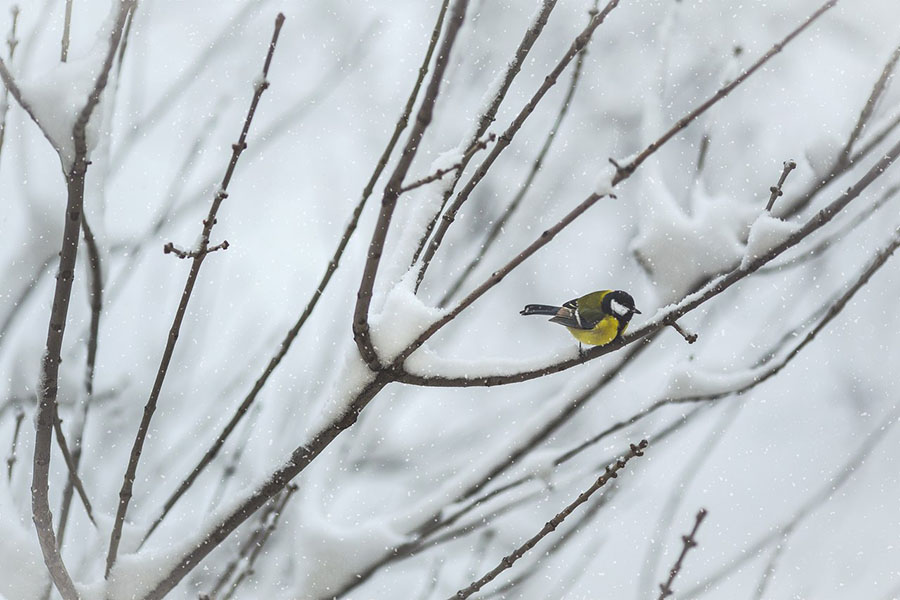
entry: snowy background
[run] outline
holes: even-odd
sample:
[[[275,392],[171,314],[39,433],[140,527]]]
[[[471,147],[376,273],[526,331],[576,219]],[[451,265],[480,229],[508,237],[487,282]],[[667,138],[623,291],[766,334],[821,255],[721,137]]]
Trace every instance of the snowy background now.
[[[669,327],[623,364],[635,344],[553,375],[497,387],[422,387],[392,382],[299,477],[271,536],[233,598],[445,598],[484,574],[589,486],[607,465],[644,437],[652,444],[598,494],[476,598],[656,598],[700,507],[709,512],[674,584],[677,598],[900,598],[900,429],[896,425],[900,379],[900,270],[890,260],[781,372],[743,394],[662,406],[554,467],[557,457],[662,400],[740,389],[755,379],[759,362],[795,347],[899,227],[895,164],[827,227],[678,321],[700,338],[690,346]],[[314,292],[409,95],[439,9],[437,2],[164,2],[139,2],[121,68],[103,96],[88,173],[85,212],[100,245],[105,284],[93,402],[87,415],[81,473],[98,522],[93,526],[75,499],[61,553],[83,599],[142,598],[203,535],[349,401],[369,376],[350,331],[356,294],[387,175],[377,185],[338,269],[309,321],[222,451],[138,552],[140,538],[243,400]],[[575,341],[559,326],[517,314],[526,302],[557,304],[596,289],[627,289],[641,310],[632,328],[794,227],[763,221],[746,243],[787,160],[797,161],[773,212],[798,226],[857,181],[900,136],[900,128],[797,211],[791,208],[834,165],[899,38],[900,6],[895,0],[843,1],[818,20],[769,63],[664,146],[625,181],[430,340],[408,363],[410,370],[457,377],[523,371],[577,356]],[[780,3],[622,0],[593,36],[571,104],[542,168],[510,221],[448,306],[462,298],[589,195],[610,172],[609,157],[623,160],[642,149],[769,49],[821,5],[817,0]],[[36,391],[63,224],[66,187],[55,150],[11,97],[0,163],[0,454],[13,460],[0,483],[0,596],[9,600],[44,599],[50,582],[31,520],[31,469]],[[441,314],[436,308],[525,180],[556,118],[570,81],[574,60],[465,203],[414,298],[404,272],[445,180],[400,196],[371,304],[374,337],[386,357]],[[408,181],[430,174],[463,141],[540,3],[472,0]],[[141,459],[117,565],[105,582],[104,564],[124,469],[190,264],[162,252],[164,243],[192,247],[237,139],[279,10],[287,17],[255,120],[212,237],[231,246],[205,259]],[[82,95],[94,47],[105,42],[108,1],[75,2],[69,64],[58,63],[65,3],[36,0],[20,5],[14,59],[2,56],[48,126],[61,129]],[[560,0],[488,131],[501,134],[587,23],[588,0]],[[82,247],[63,350],[58,411],[67,432],[81,422],[90,304]],[[194,598],[211,592],[261,521],[257,514],[234,532],[172,591],[169,598]],[[414,547],[410,556],[387,560],[430,520],[466,504],[459,495],[496,470],[475,497],[524,478]],[[882,93],[856,147],[861,148],[900,113],[900,85]],[[57,518],[68,471],[54,446],[49,500]],[[563,413],[569,415],[537,442],[530,439]],[[482,149],[465,171],[461,188],[487,153]],[[3,11],[0,31],[9,32],[11,13]]]

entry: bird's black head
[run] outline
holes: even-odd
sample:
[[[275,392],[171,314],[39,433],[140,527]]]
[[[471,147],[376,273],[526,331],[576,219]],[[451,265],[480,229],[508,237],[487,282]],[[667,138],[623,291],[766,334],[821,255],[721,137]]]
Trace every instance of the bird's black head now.
[[[620,290],[610,291],[603,299],[602,306],[605,313],[616,316],[622,323],[628,323],[634,314],[642,314],[635,306],[634,300],[631,295],[624,291]]]

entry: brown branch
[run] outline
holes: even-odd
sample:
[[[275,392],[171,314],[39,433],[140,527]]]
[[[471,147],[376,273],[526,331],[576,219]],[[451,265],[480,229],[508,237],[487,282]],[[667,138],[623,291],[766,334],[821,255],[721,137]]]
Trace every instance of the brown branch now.
[[[545,77],[543,82],[499,138],[497,142],[444,213],[422,258],[417,277],[415,288],[417,290],[424,278],[425,274],[461,206],[469,199],[475,187],[481,182],[502,152],[510,145],[517,133],[545,95],[556,83],[559,77],[572,60],[588,45],[595,31],[618,4],[620,0],[610,0],[603,10],[593,15],[587,25],[574,40],[566,52],[549,74]]]
[[[24,410],[20,405],[16,405],[15,410],[15,422],[10,451],[6,461],[7,467],[8,482],[11,483],[12,479],[13,467],[17,460],[16,448],[22,422],[24,418]]]
[[[102,293],[103,287],[101,259],[96,239],[86,217],[82,214],[82,231],[84,235],[84,241],[88,256],[89,282],[89,291],[91,314],[87,346],[85,377],[84,382],[85,396],[81,418],[75,429],[69,474],[64,490],[61,506],[57,537],[57,545],[62,549],[74,487],[79,486],[79,493],[87,509],[86,498],[78,472],[82,451],[82,442],[88,411],[94,397],[94,377],[99,334],[99,324],[102,311]],[[93,518],[89,510],[87,511],[93,523]]]
[[[823,14],[837,4],[838,0],[828,0],[799,26],[793,30],[735,79],[718,90],[713,96],[681,119],[659,138],[630,160],[622,165],[611,159],[612,164],[616,167],[616,173],[612,181],[613,186],[626,179],[648,158],[673,137],[746,80],[778,53]]]
[[[163,248],[163,254],[173,254],[181,259],[193,258],[197,258],[202,254],[209,254],[221,250],[226,250],[230,247],[229,241],[225,240],[218,244],[204,248],[200,248],[189,250],[184,250],[176,246],[171,242],[166,243]]]
[[[802,241],[831,220],[889,168],[900,155],[900,142],[898,142],[852,186],[777,245],[754,259],[741,264],[715,279],[699,291],[687,296],[679,303],[614,342],[585,351],[583,356],[567,359],[541,368],[509,375],[493,375],[474,377],[419,376],[404,372],[399,374],[397,380],[409,384],[444,387],[502,385],[525,381],[564,370],[612,352],[643,339],[680,318],[758,270],[773,259]],[[537,240],[463,300],[460,304],[436,321],[402,352],[398,355],[397,362],[403,360],[438,330],[451,320],[544,244],[598,198],[593,194],[555,226],[541,235]]]
[[[72,16],[73,0],[66,0],[64,20],[64,24],[61,42],[61,50],[60,61],[64,63],[67,61],[70,39],[71,21]]]
[[[360,199],[352,214],[351,218],[318,286],[298,319],[282,341],[278,351],[270,360],[265,369],[217,438],[194,468],[167,500],[160,514],[145,534],[139,547],[143,545],[181,497],[193,484],[197,478],[216,456],[237,425],[247,413],[261,390],[286,354],[302,328],[312,313],[338,267],[350,239],[356,228],[363,209],[391,155],[402,132],[406,127],[422,83],[428,71],[428,65],[438,40],[449,0],[444,0],[433,29],[429,45],[418,72],[417,78],[403,111],[395,126],[394,131],[363,191]]]
[[[497,112],[514,80],[520,72],[521,67],[544,28],[551,13],[557,4],[557,0],[542,0],[541,8],[526,31],[515,52],[512,60],[508,63],[499,87],[484,112],[479,116],[477,128],[466,145],[470,146],[486,132],[489,127],[495,120]],[[411,266],[415,264],[425,247],[437,222],[456,186],[468,161],[456,172],[452,181],[447,185],[442,197],[440,206],[426,227],[411,260]]]
[[[381,364],[371,340],[368,318],[375,280],[394,210],[405,178],[427,128],[431,123],[433,111],[455,39],[463,24],[468,0],[455,0],[441,46],[436,59],[433,73],[418,111],[415,122],[394,171],[384,189],[380,210],[369,246],[355,306],[352,327],[354,338],[362,358],[371,370],[380,370]]]
[[[70,166],[66,164],[66,158],[60,152],[60,157],[66,167],[67,198],[66,215],[56,283],[49,321],[46,349],[42,361],[35,435],[32,490],[32,515],[45,563],[56,586],[64,600],[76,600],[78,595],[60,554],[54,534],[52,514],[49,505],[49,473],[52,432],[58,421],[57,410],[58,378],[62,344],[74,277],[83,208],[86,171],[89,164],[86,136],[86,126],[106,86],[126,16],[133,6],[133,1],[121,0],[111,34],[107,54],[93,87],[73,126],[74,155]],[[0,60],[0,74],[8,86],[11,78]],[[22,95],[10,87],[10,92],[19,100]]]
[[[618,471],[625,467],[628,461],[634,457],[643,455],[643,451],[647,446],[647,441],[643,440],[637,445],[632,444],[629,451],[621,458],[607,468],[603,474],[587,489],[553,518],[536,534],[511,553],[503,558],[497,566],[482,577],[465,588],[461,589],[448,600],[463,600],[474,594],[504,571],[512,567],[515,562],[545,537],[555,530],[576,508],[585,502],[597,491],[609,481],[618,476]]]
[[[584,60],[587,53],[587,45],[578,54],[568,88],[555,120],[523,183],[500,217],[496,220],[480,245],[477,253],[451,285],[438,303],[438,307],[444,307],[459,290],[468,277],[483,259],[489,249],[494,243],[509,220],[516,211],[531,187],[546,158],[572,102],[583,67]],[[592,19],[597,12],[595,7],[589,13]]]
[[[662,600],[674,594],[671,587],[675,579],[682,569],[684,560],[690,550],[698,545],[695,538],[697,532],[707,513],[706,509],[701,508],[697,513],[694,526],[689,535],[682,536],[683,548],[676,562],[670,571],[669,577],[666,582],[660,585],[660,594],[657,600]]]
[[[178,308],[167,338],[167,342],[150,395],[146,404],[130,455],[119,496],[119,501],[106,561],[105,575],[108,579],[116,559],[127,510],[132,494],[133,485],[143,446],[174,351],[184,317],[202,264],[210,250],[210,236],[219,208],[227,196],[227,190],[241,154],[247,145],[246,139],[261,96],[268,86],[267,76],[279,35],[285,19],[284,15],[279,13],[276,18],[273,34],[266,55],[261,77],[254,85],[254,93],[238,140],[232,147],[232,155],[218,190],[215,194],[202,230],[200,241],[194,255]]]
[[[770,213],[777,198],[783,195],[782,187],[791,171],[797,167],[796,161],[790,160],[783,163],[783,170],[776,185],[770,187],[770,194],[771,194],[765,210]]]

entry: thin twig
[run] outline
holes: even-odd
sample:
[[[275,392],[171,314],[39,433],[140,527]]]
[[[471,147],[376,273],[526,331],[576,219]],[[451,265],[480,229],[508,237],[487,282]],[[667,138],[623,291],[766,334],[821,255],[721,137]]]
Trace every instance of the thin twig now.
[[[565,53],[529,100],[518,113],[466,184],[460,191],[455,199],[444,212],[419,265],[415,289],[418,290],[424,276],[455,217],[462,206],[470,197],[473,190],[481,182],[502,152],[510,145],[515,136],[546,94],[556,83],[560,75],[577,55],[587,46],[596,30],[605,20],[609,13],[618,6],[619,0],[610,0],[603,10],[593,15],[587,25],[573,41]]]
[[[459,290],[470,274],[480,263],[501,232],[517,209],[530,189],[545,160],[551,146],[561,128],[564,119],[570,107],[579,81],[588,47],[586,45],[578,54],[567,91],[564,97],[554,122],[524,181],[514,197],[505,208],[500,217],[496,220],[480,245],[476,254],[450,286],[438,303],[438,307],[444,307]],[[591,19],[598,12],[595,7],[589,13]]]
[[[109,75],[127,14],[133,7],[133,0],[120,0],[105,59],[90,93],[73,126],[72,135],[74,150],[71,164],[67,164],[67,158],[59,151],[60,158],[66,166],[67,198],[66,215],[56,283],[49,322],[46,349],[42,361],[37,412],[35,419],[36,429],[34,449],[32,492],[32,516],[45,563],[56,587],[64,600],[77,600],[78,594],[63,561],[56,542],[49,502],[49,473],[51,444],[54,427],[58,425],[57,408],[58,379],[62,345],[74,277],[84,200],[85,178],[89,162],[86,135],[87,124],[107,84]],[[13,81],[0,60],[0,75],[8,85]],[[20,100],[21,94],[9,88],[14,97]]]
[[[87,346],[85,377],[84,382],[85,395],[81,418],[76,427],[73,438],[72,461],[69,478],[64,489],[57,535],[58,546],[62,548],[74,486],[84,487],[77,474],[82,453],[82,441],[88,413],[94,394],[94,377],[99,334],[99,324],[102,311],[102,296],[103,284],[101,259],[96,239],[86,217],[82,214],[82,229],[88,257],[89,280],[89,293],[91,313]]]
[[[355,306],[352,327],[354,338],[361,356],[371,370],[381,369],[380,360],[372,344],[368,321],[375,280],[393,214],[405,179],[426,130],[431,123],[434,107],[455,40],[463,24],[468,0],[455,0],[447,26],[435,63],[434,69],[411,131],[393,173],[385,186],[380,210],[369,246]]]
[[[585,502],[597,491],[609,481],[618,476],[618,471],[625,467],[628,461],[632,458],[643,455],[643,451],[647,446],[647,441],[643,440],[637,445],[632,444],[629,450],[624,456],[608,467],[602,475],[587,489],[559,513],[549,521],[545,525],[541,530],[511,553],[503,558],[497,566],[482,577],[465,588],[460,590],[448,600],[463,600],[478,591],[504,571],[512,567],[515,562],[545,537],[555,530],[576,508]]]
[[[64,24],[61,42],[61,50],[60,61],[64,63],[67,61],[70,39],[71,20],[72,16],[73,0],[66,0],[64,20]]]
[[[210,250],[210,237],[220,206],[228,195],[227,190],[241,154],[247,145],[246,139],[261,96],[268,86],[267,76],[279,35],[285,19],[284,15],[279,13],[276,18],[273,34],[266,55],[261,78],[254,83],[254,93],[238,140],[232,147],[232,155],[218,190],[215,194],[203,227],[196,254],[192,258],[190,269],[176,314],[168,336],[165,350],[133,444],[119,497],[118,508],[111,533],[109,550],[107,555],[105,575],[108,579],[116,559],[127,510],[131,497],[138,464],[143,446],[174,351],[184,317],[202,264]]]
[[[791,171],[797,167],[796,161],[790,160],[783,163],[783,170],[776,185],[770,187],[770,194],[771,194],[765,209],[767,212],[771,212],[772,209],[777,198],[783,195],[782,187]]]
[[[22,422],[25,414],[23,409],[18,403],[15,407],[15,422],[10,451],[6,461],[7,467],[8,482],[12,482],[13,467],[17,460],[16,448]]]
[[[364,189],[333,255],[327,266],[322,278],[298,319],[283,339],[276,354],[270,359],[265,369],[217,438],[191,472],[166,501],[161,512],[144,535],[139,547],[143,545],[179,500],[216,456],[227,439],[250,409],[258,395],[285,356],[304,325],[312,313],[338,267],[349,241],[356,229],[361,214],[403,131],[406,127],[439,37],[449,0],[444,0],[432,31],[430,41],[405,107],[395,126],[394,131]]]
[[[690,550],[698,545],[695,538],[697,532],[707,513],[706,509],[701,508],[697,513],[695,523],[689,535],[682,536],[683,548],[676,562],[670,571],[669,577],[664,583],[660,584],[660,594],[657,600],[663,600],[674,593],[671,587],[675,579],[682,569],[684,560]]]
[[[20,11],[18,4],[13,4],[10,9],[11,15],[11,22],[10,31],[7,37],[8,53],[8,61],[12,63],[18,41],[16,37],[16,33],[18,18]],[[3,96],[0,102],[0,155],[2,155],[2,151],[5,138],[6,124],[8,109],[9,90],[4,86]]]

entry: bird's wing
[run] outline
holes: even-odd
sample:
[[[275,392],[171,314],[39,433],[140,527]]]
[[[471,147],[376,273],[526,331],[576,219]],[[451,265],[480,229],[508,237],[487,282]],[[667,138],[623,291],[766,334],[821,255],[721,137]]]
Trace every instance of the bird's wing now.
[[[550,319],[551,322],[558,323],[570,328],[590,330],[597,322],[586,322],[580,313],[577,306],[577,299],[573,299],[563,304],[556,316]]]

